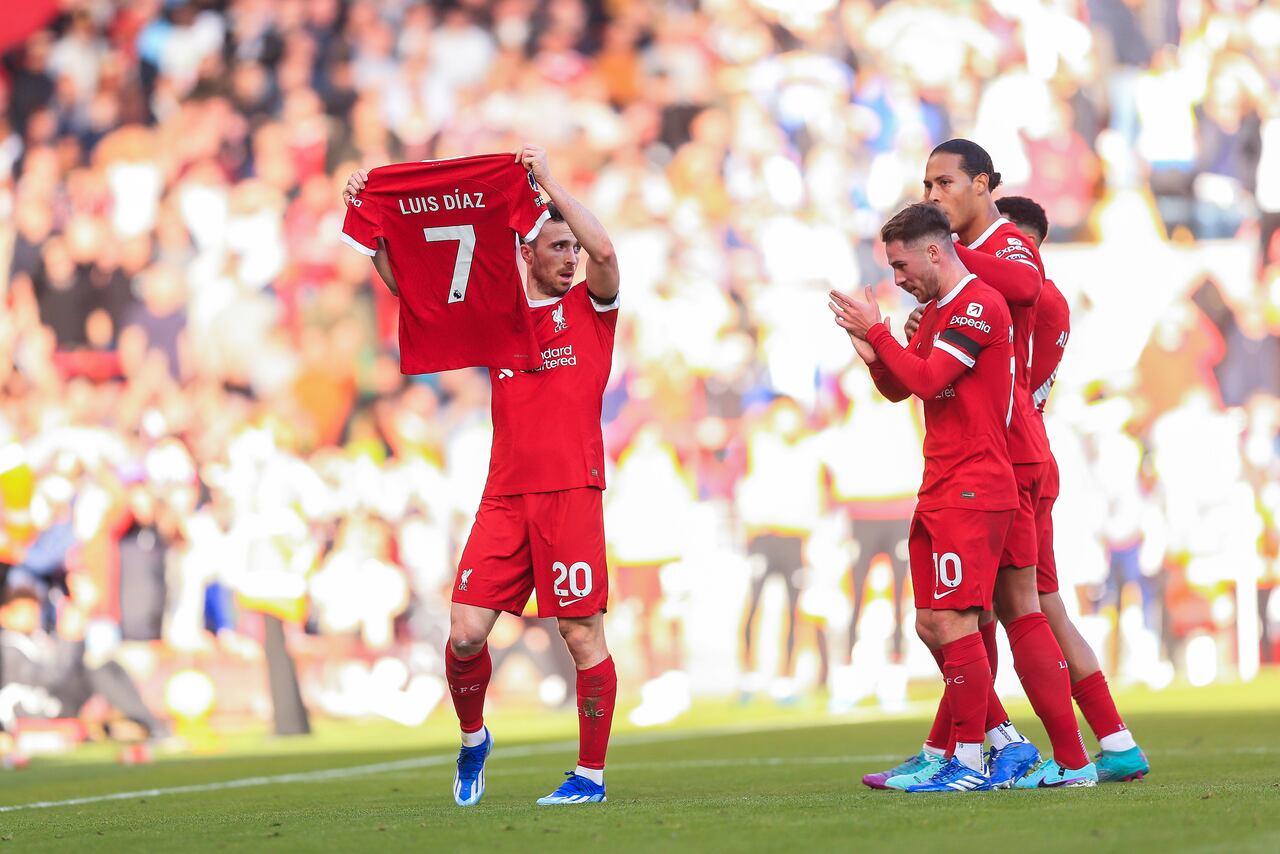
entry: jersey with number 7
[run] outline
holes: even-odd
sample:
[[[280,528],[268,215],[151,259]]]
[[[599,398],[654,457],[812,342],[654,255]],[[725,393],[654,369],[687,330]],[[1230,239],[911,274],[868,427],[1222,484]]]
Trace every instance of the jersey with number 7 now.
[[[542,365],[517,262],[518,239],[533,240],[550,214],[528,172],[507,153],[385,166],[371,170],[365,189],[348,205],[341,240],[367,256],[376,255],[379,237],[386,242],[389,261],[400,291],[399,336],[402,373],[415,374],[477,366],[529,370]]]

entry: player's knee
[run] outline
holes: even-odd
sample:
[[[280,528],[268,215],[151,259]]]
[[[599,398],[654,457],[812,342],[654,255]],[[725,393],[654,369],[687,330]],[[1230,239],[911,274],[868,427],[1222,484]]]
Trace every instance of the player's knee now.
[[[915,623],[916,632],[918,636],[925,645],[933,650],[936,646],[936,631],[932,622],[929,618],[930,615],[923,612],[918,612]]]
[[[456,656],[464,659],[473,657],[480,653],[487,639],[483,631],[475,627],[455,624],[451,629],[449,641],[451,648]]]
[[[571,655],[577,662],[595,655],[604,646],[603,625],[599,620],[587,621],[561,619],[558,624],[559,631]]]

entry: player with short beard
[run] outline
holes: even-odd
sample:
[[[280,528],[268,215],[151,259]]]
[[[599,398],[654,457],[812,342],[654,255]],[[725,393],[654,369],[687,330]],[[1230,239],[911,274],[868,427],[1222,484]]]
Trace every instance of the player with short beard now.
[[[878,389],[888,399],[899,402],[914,394],[925,403],[925,469],[909,537],[910,564],[917,614],[917,632],[932,652],[944,676],[945,699],[953,714],[956,743],[953,755],[927,778],[906,788],[908,792],[964,792],[991,788],[982,753],[992,675],[979,626],[980,613],[990,608],[999,559],[1019,500],[1009,453],[1006,421],[1014,381],[1010,370],[1012,325],[1004,298],[961,265],[951,240],[948,219],[938,207],[922,203],[909,206],[887,222],[880,233],[897,285],[928,306],[917,334],[905,349],[892,337],[868,289],[864,303],[832,290],[830,308],[867,366]]]
[[[515,155],[551,199],[552,215],[534,239],[519,248],[527,269],[526,294],[544,365],[536,370],[491,369],[493,437],[489,474],[476,519],[459,565],[452,596],[450,637],[446,649],[446,676],[463,734],[453,791],[458,806],[477,805],[485,792],[485,765],[494,743],[482,715],[492,667],[486,640],[502,611],[519,615],[535,591],[540,617],[554,616],[576,666],[580,743],[578,765],[553,793],[537,801],[541,804],[597,803],[606,800],[603,770],[616,697],[616,671],[605,640],[603,616],[609,600],[603,524],[604,454],[600,423],[603,393],[610,373],[619,302],[619,268],[612,243],[602,224],[552,176],[544,149],[525,144]],[[383,244],[372,262],[393,294],[398,290]],[[354,199],[365,186],[367,172],[352,174],[343,197]],[[581,250],[587,253],[585,283],[574,285]]]
[[[1036,586],[1037,539],[1036,508],[1043,488],[1049,449],[1041,418],[1036,417],[1029,378],[1036,303],[1043,285],[1044,269],[1031,241],[1000,215],[991,194],[1001,181],[987,152],[971,140],[952,139],[937,146],[928,160],[924,182],[925,201],[945,213],[951,224],[960,261],[998,291],[1007,302],[1014,326],[1014,392],[1010,403],[1008,441],[1018,485],[1018,511],[1001,555],[992,612],[984,615],[981,629],[993,674],[996,670],[995,617],[1006,627],[1017,672],[1034,710],[1044,725],[1053,746],[1054,758],[1040,762],[1039,752],[1010,724],[993,686],[988,700],[987,735],[991,742],[990,769],[993,787],[1087,787],[1097,783],[1097,770],[1086,754],[1071,703],[1071,686],[1066,661],[1040,606]],[[954,726],[945,695],[922,751],[891,771],[864,777],[864,784],[880,788],[929,775],[949,749]]]

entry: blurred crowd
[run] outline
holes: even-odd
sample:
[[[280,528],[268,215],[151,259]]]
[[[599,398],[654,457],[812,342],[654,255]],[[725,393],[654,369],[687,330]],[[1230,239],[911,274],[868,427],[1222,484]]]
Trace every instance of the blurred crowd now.
[[[920,469],[918,412],[879,400],[825,307],[825,290],[872,285],[895,320],[912,306],[892,285],[876,235],[885,218],[918,194],[929,149],[951,136],[971,137],[991,151],[1009,194],[1030,195],[1048,210],[1047,267],[1073,305],[1073,336],[1047,415],[1064,482],[1057,520],[1064,591],[1116,676],[1164,685],[1178,672],[1199,683],[1251,673],[1280,652],[1276,517],[1280,397],[1280,2],[1235,0],[438,0],[65,0],[46,26],[7,48],[0,72],[0,467],[7,593],[38,596],[50,637],[71,607],[85,616],[84,654],[95,663],[119,659],[139,678],[232,660],[259,674],[266,621],[284,622],[309,703],[336,714],[409,709],[437,701],[451,581],[487,473],[489,389],[483,370],[403,378],[397,369],[395,304],[365,258],[340,245],[341,187],[354,168],[545,144],[557,175],[605,222],[620,253],[624,309],[604,412],[611,471],[605,511],[615,582],[609,632],[640,723],[670,719],[699,691],[791,698],[821,688],[843,709],[873,694],[890,706],[933,664],[911,637],[903,542]],[[494,637],[497,688],[554,706],[565,700],[572,670],[537,621],[525,617]]]

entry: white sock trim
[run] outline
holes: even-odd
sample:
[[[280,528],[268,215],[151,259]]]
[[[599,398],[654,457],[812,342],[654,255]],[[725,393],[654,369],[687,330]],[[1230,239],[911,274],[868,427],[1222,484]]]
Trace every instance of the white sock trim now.
[[[945,757],[946,753],[945,749],[937,748],[931,746],[927,744],[923,744],[922,749],[925,755],[940,759]]]
[[[981,743],[957,743],[954,758],[972,770],[983,773],[982,748]]]
[[[590,780],[598,785],[604,786],[604,773],[603,769],[592,769],[577,765],[574,773]]]
[[[1018,732],[1011,722],[1007,721],[987,731],[987,736],[993,749],[1002,749],[1010,744],[1020,742],[1025,740]]]
[[[1099,740],[1099,744],[1102,750],[1110,752],[1120,752],[1132,749],[1137,746],[1136,742],[1130,732],[1126,729],[1103,737]]]
[[[487,726],[483,726],[478,730],[470,733],[465,731],[461,731],[461,739],[463,747],[475,747],[484,743],[488,734]]]

